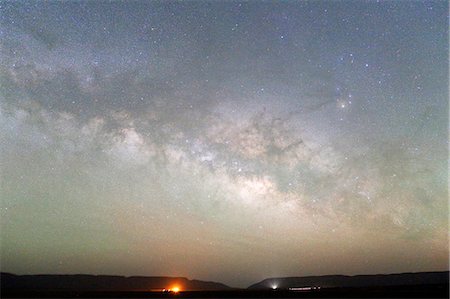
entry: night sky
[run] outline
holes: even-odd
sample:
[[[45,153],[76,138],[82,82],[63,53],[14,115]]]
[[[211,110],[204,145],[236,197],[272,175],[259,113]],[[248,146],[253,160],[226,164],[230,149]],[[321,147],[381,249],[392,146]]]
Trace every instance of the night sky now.
[[[18,274],[71,273],[184,276],[244,287],[266,277],[335,274],[364,274],[448,270],[448,1],[267,1],[263,2],[203,1],[133,1],[129,2],[85,1],[0,1],[0,68],[1,270]]]

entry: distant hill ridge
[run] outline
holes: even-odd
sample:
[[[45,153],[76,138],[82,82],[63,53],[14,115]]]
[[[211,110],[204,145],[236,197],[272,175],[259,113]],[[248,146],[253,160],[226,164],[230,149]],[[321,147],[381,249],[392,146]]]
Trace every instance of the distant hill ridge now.
[[[440,272],[426,272],[410,273],[388,274],[364,275],[357,275],[353,276],[339,275],[314,276],[302,277],[291,277],[269,278],[261,281],[248,287],[248,289],[264,289],[273,288],[284,289],[298,287],[318,286],[323,287],[357,287],[380,286],[407,285],[438,284],[449,284],[449,271],[442,271]]]
[[[172,288],[176,286],[183,290],[195,291],[224,290],[232,290],[229,286],[216,282],[196,280],[190,280],[184,277],[146,276],[129,276],[131,277],[108,275],[65,274],[61,275],[44,274],[36,275],[18,275],[1,272],[1,291],[25,290],[30,291],[117,291],[123,292],[160,290],[164,288]],[[332,287],[362,287],[377,286],[449,284],[449,271],[435,272],[404,273],[396,274],[358,275],[353,276],[339,275],[334,275],[299,277],[291,277],[269,278],[247,287],[251,290],[260,290],[272,288],[285,289],[296,287],[319,286],[323,288]]]
[[[157,289],[172,288],[176,286],[183,290],[225,290],[231,288],[223,284],[209,281],[192,280],[182,277],[168,277],[160,276],[156,277],[136,276],[124,277],[126,276],[100,275],[72,274],[62,275],[41,274],[39,275],[16,275],[9,273],[1,273],[1,286],[2,290],[44,290],[67,291],[148,291]]]

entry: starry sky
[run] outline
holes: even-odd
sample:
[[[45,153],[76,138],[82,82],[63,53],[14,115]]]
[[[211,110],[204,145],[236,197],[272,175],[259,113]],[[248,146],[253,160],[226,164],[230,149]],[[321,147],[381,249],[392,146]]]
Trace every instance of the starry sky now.
[[[0,1],[0,60],[1,270],[19,274],[52,273],[81,273],[131,275],[166,275],[218,281],[241,288],[267,277],[333,274],[364,274],[448,270],[448,2],[442,1],[134,1]]]

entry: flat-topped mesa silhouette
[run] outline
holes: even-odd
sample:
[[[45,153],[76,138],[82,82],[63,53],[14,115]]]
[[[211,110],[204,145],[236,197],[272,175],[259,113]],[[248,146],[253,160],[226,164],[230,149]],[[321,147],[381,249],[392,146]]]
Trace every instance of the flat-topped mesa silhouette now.
[[[357,275],[353,276],[339,275],[313,276],[303,277],[291,277],[269,278],[261,281],[248,287],[249,290],[278,289],[283,289],[307,287],[319,287],[323,288],[346,287],[396,286],[417,285],[448,284],[449,282],[449,271],[444,271],[440,272],[426,272],[410,273],[388,274],[366,275]]]
[[[16,275],[8,273],[1,273],[1,291],[12,290],[45,291],[49,290],[54,291],[118,291],[122,292],[131,291],[159,291],[165,289],[167,290],[177,288],[181,291],[212,290],[224,290],[231,289],[230,287],[221,283],[197,280],[192,280],[182,277],[157,277],[135,276],[127,277],[123,276],[101,275],[86,275],[82,274],[70,275]]]
[[[379,287],[391,290],[391,286],[397,286],[411,288],[408,286],[427,286],[440,285],[441,290],[443,285],[448,291],[449,277],[449,270],[440,272],[429,272],[369,275],[358,275],[354,276],[336,275],[297,277],[268,278],[250,286],[246,289],[236,289],[221,283],[208,281],[192,280],[182,277],[166,277],[162,276],[154,277],[138,276],[88,275],[81,274],[75,275],[16,275],[8,273],[1,273],[1,290],[3,294],[27,293],[34,294],[42,294],[46,292],[151,292],[159,293],[170,292],[175,293],[189,291],[213,291],[218,294],[224,291],[229,295],[231,290],[239,296],[243,296],[249,292],[277,290],[288,292],[305,291],[322,291],[335,288],[348,288],[363,289],[369,287]],[[424,295],[430,291],[426,288]]]

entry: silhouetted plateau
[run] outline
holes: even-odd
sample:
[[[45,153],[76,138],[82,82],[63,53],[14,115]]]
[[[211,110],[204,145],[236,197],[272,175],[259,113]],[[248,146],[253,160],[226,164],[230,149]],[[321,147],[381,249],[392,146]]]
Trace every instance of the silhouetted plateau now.
[[[132,277],[97,275],[17,275],[6,273],[1,273],[1,292],[2,298],[77,298],[212,298],[449,298],[449,271],[443,272],[431,272],[378,275],[360,275],[352,276],[336,275],[300,277],[268,278],[245,289],[232,288],[222,283],[194,280],[178,277]],[[175,286],[179,288],[179,292],[166,292]]]
[[[443,271],[441,272],[431,272],[409,273],[392,274],[364,275],[347,276],[343,275],[310,276],[306,277],[295,277],[269,278],[250,286],[249,289],[266,289],[270,288],[285,289],[300,287],[318,286],[322,288],[350,287],[399,286],[433,284],[449,284],[449,271]]]
[[[192,291],[201,290],[223,290],[230,289],[230,287],[220,283],[196,280],[191,280],[181,277],[152,277],[134,276],[130,277],[102,275],[16,275],[8,273],[1,273],[1,286],[2,292],[10,290],[32,290],[41,291],[45,290],[60,291],[120,291],[124,292],[131,291],[156,291],[170,288],[176,286],[183,290],[188,290]]]

